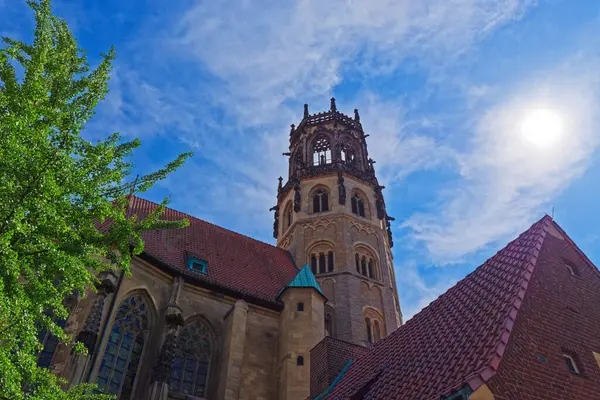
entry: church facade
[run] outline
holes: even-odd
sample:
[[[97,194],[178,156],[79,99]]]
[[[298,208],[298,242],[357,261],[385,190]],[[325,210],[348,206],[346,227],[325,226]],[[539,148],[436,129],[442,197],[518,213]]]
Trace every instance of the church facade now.
[[[67,321],[59,321],[66,333],[86,344],[89,355],[76,354],[50,335],[41,335],[45,345],[38,362],[73,385],[84,382],[97,383],[102,392],[115,394],[119,400],[139,399],[184,400],[217,399],[306,399],[310,396],[311,350],[324,339],[345,345],[357,354],[383,339],[403,323],[394,276],[390,220],[372,161],[368,155],[366,138],[357,109],[352,118],[338,111],[334,98],[329,111],[310,115],[305,104],[304,117],[297,127],[291,125],[288,178],[279,180],[273,232],[278,244],[273,246],[170,209],[163,214],[164,219],[189,219],[190,225],[184,229],[145,232],[145,251],[132,260],[130,276],[109,271],[101,273],[99,290],[68,300],[71,311]],[[131,196],[127,213],[142,218],[158,206],[154,202]]]

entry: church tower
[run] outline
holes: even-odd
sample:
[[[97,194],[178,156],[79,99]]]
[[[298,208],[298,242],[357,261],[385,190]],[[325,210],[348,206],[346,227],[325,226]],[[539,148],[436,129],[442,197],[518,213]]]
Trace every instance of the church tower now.
[[[289,152],[283,154],[289,157],[289,170],[287,182],[280,178],[276,206],[271,209],[275,211],[274,236],[279,247],[289,250],[298,268],[308,264],[328,300],[325,306],[325,334],[357,344],[372,344],[395,330],[402,322],[394,273],[391,250],[393,245],[390,224],[394,219],[387,214],[382,191],[375,174],[374,162],[368,155],[366,137],[360,122],[358,110],[354,109],[354,119],[338,111],[332,97],[330,111],[309,115],[308,105],[304,105],[304,117],[297,127],[291,126]]]

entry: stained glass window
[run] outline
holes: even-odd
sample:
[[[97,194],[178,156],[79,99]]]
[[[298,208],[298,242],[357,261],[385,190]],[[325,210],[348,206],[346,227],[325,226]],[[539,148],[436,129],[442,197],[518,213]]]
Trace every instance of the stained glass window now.
[[[170,376],[169,387],[170,392],[187,394],[195,396],[204,397],[209,370],[212,347],[213,340],[209,328],[201,321],[197,320],[184,326],[179,336],[177,349]]]
[[[117,400],[130,400],[140,359],[149,330],[148,306],[142,294],[134,294],[123,301],[120,305],[107,343],[96,382],[100,390],[104,393],[117,395]]]

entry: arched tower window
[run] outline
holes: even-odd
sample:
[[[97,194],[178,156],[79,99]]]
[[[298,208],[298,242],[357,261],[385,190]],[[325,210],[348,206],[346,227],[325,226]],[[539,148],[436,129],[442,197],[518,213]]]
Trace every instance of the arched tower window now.
[[[325,317],[325,336],[331,336],[335,337],[334,315],[334,310],[331,306],[327,305],[325,307],[324,319]]]
[[[327,270],[326,261],[324,253],[320,253],[319,256],[319,268],[318,273],[325,273]]]
[[[329,243],[325,242],[321,242],[314,245],[309,249],[309,260],[311,267],[312,272],[316,275],[334,271],[335,265],[335,260],[334,249]]]
[[[379,341],[381,338],[381,333],[380,329],[379,322],[378,320],[374,320],[373,323],[373,337],[375,342]]]
[[[380,276],[378,267],[377,260],[372,250],[367,247],[363,245],[360,245],[355,248],[355,261],[357,272],[363,276],[371,279],[380,280]]]
[[[300,147],[296,150],[294,158],[295,165],[297,169],[301,169],[304,168],[304,154],[303,149],[304,148]]]
[[[105,393],[116,395],[118,400],[130,400],[138,370],[138,366],[147,337],[150,330],[148,303],[143,295],[138,293],[131,295],[121,302],[111,329],[96,381],[100,390]]]
[[[331,148],[329,140],[324,136],[319,136],[315,141],[313,147],[313,166],[329,164],[332,162],[331,153]]]
[[[196,396],[204,399],[206,390],[207,378],[209,373],[211,356],[213,349],[213,338],[210,330],[206,324],[199,319],[185,325],[182,329],[178,338],[178,344],[174,361],[172,365],[169,383],[169,391],[172,393],[177,393]]]
[[[366,264],[366,257],[364,256],[362,256],[361,261],[361,274],[364,276],[368,276],[368,274]]]
[[[385,335],[385,327],[383,317],[381,313],[377,310],[369,307],[365,309],[365,325],[367,336],[367,341],[370,343],[374,343],[382,339]]]
[[[328,191],[323,188],[318,188],[313,194],[313,212],[315,213],[324,212],[329,210]]]
[[[340,157],[342,162],[348,164],[354,164],[354,163],[356,159],[355,153],[352,147],[352,146],[347,143],[343,143],[340,149]]]
[[[365,201],[361,196],[360,194],[356,193],[352,196],[351,201],[351,203],[352,213],[356,214],[362,217],[365,217]]]
[[[285,233],[290,227],[293,221],[293,212],[292,201],[288,202],[284,210],[283,217],[283,227],[282,232]]]

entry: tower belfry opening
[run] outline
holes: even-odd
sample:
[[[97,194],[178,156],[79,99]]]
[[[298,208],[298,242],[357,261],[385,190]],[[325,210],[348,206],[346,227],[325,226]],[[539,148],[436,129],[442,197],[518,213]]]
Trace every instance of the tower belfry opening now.
[[[354,118],[339,111],[333,97],[328,111],[309,114],[308,104],[304,106],[303,118],[298,125],[292,125],[289,138],[289,151],[283,154],[289,156],[289,170],[287,179],[278,187],[276,213],[278,219],[278,210],[286,210],[282,221],[275,220],[274,233],[279,247],[289,250],[297,266],[308,265],[316,277],[328,301],[325,325],[327,334],[357,344],[368,345],[384,337],[402,323],[402,319],[395,280],[391,249],[393,245],[390,221],[394,220],[387,212],[381,186],[376,177],[374,166],[375,161],[369,157],[365,132],[361,123],[358,109],[354,109]]]

